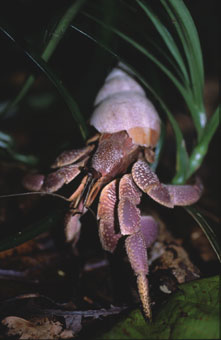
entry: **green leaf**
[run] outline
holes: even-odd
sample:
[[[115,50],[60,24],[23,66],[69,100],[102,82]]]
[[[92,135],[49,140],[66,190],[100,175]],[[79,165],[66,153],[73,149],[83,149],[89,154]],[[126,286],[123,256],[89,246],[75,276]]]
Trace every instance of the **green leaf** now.
[[[7,30],[2,27],[0,27],[0,29],[11,41],[17,45],[17,47],[21,49],[25,55],[27,55],[30,60],[38,67],[55,86],[60,94],[63,98],[66,104],[69,108],[71,112],[73,117],[78,125],[81,132],[83,138],[86,139],[87,137],[87,129],[86,124],[77,104],[69,92],[64,86],[59,78],[51,69],[44,60],[35,53],[30,51],[26,48],[23,48],[17,41],[17,40],[13,34],[12,34]]]
[[[204,72],[202,54],[198,34],[195,25],[189,12],[182,0],[175,1],[173,0],[164,1],[166,0],[161,0],[161,2],[168,14],[176,30],[183,47],[183,50],[185,54],[189,69],[189,73],[191,78],[192,89],[194,98],[195,98],[193,107],[189,107],[191,113],[198,133],[199,139],[206,123],[206,116],[203,101]]]
[[[219,329],[220,325],[219,314],[219,277],[215,276],[190,282],[179,286],[179,290],[171,295],[166,303],[160,306],[160,310],[154,319],[152,323],[146,323],[140,311],[136,310],[130,313],[128,317],[116,325],[108,332],[97,338],[98,339],[172,339],[176,340],[181,339],[219,339]]]
[[[0,131],[0,152],[3,153],[3,156],[6,156],[7,159],[10,159],[22,162],[23,163],[30,165],[36,165],[38,162],[38,158],[32,155],[25,155],[20,153],[16,151],[15,145],[15,141],[14,140],[10,135],[5,133],[5,132]]]
[[[50,58],[56,49],[56,48],[66,32],[70,24],[73,20],[79,11],[82,7],[86,0],[78,0],[71,4],[70,6],[64,14],[56,27],[54,31],[51,35],[51,39],[50,39],[41,56],[43,60],[47,62]],[[28,78],[18,94],[16,96],[13,101],[8,104],[2,112],[0,112],[0,115],[5,113],[20,102],[24,97],[34,82],[36,78],[32,75],[28,77]]]
[[[188,172],[188,177],[190,177],[201,165],[205,156],[206,156],[209,146],[210,142],[216,131],[218,127],[220,122],[220,118],[221,106],[218,106],[215,112],[210,119],[207,124],[204,131],[200,141],[194,149],[190,157],[190,160]]]
[[[172,181],[173,184],[181,184],[185,183],[188,168],[189,164],[189,157],[186,148],[185,140],[184,139],[181,131],[177,122],[173,116],[170,112],[170,111],[160,98],[158,98],[159,101],[162,108],[166,113],[173,129],[174,135],[175,133],[176,147],[176,174]]]
[[[0,251],[3,251],[17,246],[25,242],[30,240],[44,232],[45,232],[56,226],[57,223],[61,217],[62,216],[61,211],[55,211],[57,212],[52,212],[46,216],[46,217],[39,221],[26,228],[24,231],[19,231],[9,236],[8,238],[0,240]]]
[[[0,131],[0,143],[2,142],[6,145],[10,146],[10,147],[14,146],[15,142],[14,144],[14,139],[8,134],[2,131]]]
[[[148,4],[143,2],[139,0],[135,0],[144,11],[148,17],[153,23],[163,40],[163,41],[174,58],[174,59],[182,73],[184,79],[186,84],[190,83],[189,82],[189,78],[184,61],[176,44],[171,34],[170,33],[159,18],[155,15],[148,5]]]
[[[201,214],[195,207],[191,206],[187,207],[185,207],[185,210],[193,217],[200,227],[205,234],[207,238],[215,252],[220,262],[221,262],[221,250],[220,246],[218,242],[218,238],[211,227],[210,226]]]

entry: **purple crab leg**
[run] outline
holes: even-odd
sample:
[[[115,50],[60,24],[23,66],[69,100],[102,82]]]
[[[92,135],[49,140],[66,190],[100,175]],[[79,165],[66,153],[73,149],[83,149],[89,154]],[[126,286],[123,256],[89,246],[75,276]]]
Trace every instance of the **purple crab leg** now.
[[[202,192],[202,186],[199,181],[194,185],[169,185],[161,184],[157,176],[151,169],[145,161],[139,160],[133,165],[132,169],[132,173],[133,179],[139,188],[146,193],[153,199],[159,203],[172,209],[176,205],[181,205],[183,206],[192,204],[199,200]]]
[[[81,167],[85,165],[88,160],[89,157],[87,157],[75,164],[70,164],[72,165],[65,166],[51,173],[47,176],[45,176],[41,174],[27,174],[23,179],[23,186],[27,189],[33,191],[55,192],[56,191],[60,189],[64,184],[67,184],[77,177],[81,171]]]
[[[28,190],[33,191],[39,191],[41,190],[45,180],[45,175],[41,174],[29,173],[25,175],[22,181],[22,186]]]
[[[147,277],[148,271],[148,263],[146,246],[145,241],[143,235],[141,231],[127,237],[125,244],[128,257],[132,268],[137,277],[137,285],[139,294],[142,304],[144,313],[147,318],[151,320],[151,312],[149,294],[148,281]]]
[[[140,221],[140,210],[136,206],[140,203],[141,191],[137,188],[132,179],[132,176],[127,174],[128,175],[124,175],[120,181],[119,193],[118,215],[120,226],[122,236],[123,235],[129,235],[134,233],[140,230],[141,226]]]
[[[141,216],[141,231],[142,233],[146,244],[146,248],[148,248],[153,244],[156,239],[158,235],[159,230],[158,225],[154,218],[151,216]]]
[[[69,165],[76,162],[81,159],[85,157],[94,149],[94,145],[88,145],[88,146],[78,149],[71,150],[65,151],[58,156],[55,161],[52,165],[51,168],[59,168],[64,166]]]
[[[101,193],[99,201],[98,210],[97,216],[99,221],[99,235],[103,249],[113,253],[116,247],[118,242],[122,235],[115,232],[115,214],[117,202],[117,189],[116,191],[117,182],[118,181],[114,180],[104,187]]]
[[[64,184],[68,184],[70,182],[76,177],[77,177],[81,170],[80,169],[78,164],[74,165],[71,165],[63,167],[54,172],[53,172],[47,176],[44,183],[42,187],[42,190],[48,192],[54,192],[61,188]]]
[[[118,214],[121,233],[128,236],[125,242],[126,250],[130,264],[137,278],[137,285],[139,294],[142,304],[144,313],[147,318],[151,320],[151,312],[149,294],[148,281],[147,277],[148,271],[147,247],[150,246],[155,239],[157,234],[157,225],[153,218],[145,216],[144,217],[140,215],[140,210],[136,207],[140,202],[141,192],[134,183],[131,175],[124,175],[120,181],[119,190],[119,197]]]

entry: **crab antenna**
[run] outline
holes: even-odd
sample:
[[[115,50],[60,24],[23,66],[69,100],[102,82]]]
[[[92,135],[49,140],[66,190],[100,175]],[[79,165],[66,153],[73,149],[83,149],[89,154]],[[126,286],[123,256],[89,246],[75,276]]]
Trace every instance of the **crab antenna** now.
[[[44,195],[56,197],[66,201],[69,202],[69,199],[59,194],[46,192],[26,192],[24,193],[9,194],[5,195],[0,195],[0,200],[1,198],[4,199],[16,197],[26,196],[31,195],[35,195],[46,196]]]

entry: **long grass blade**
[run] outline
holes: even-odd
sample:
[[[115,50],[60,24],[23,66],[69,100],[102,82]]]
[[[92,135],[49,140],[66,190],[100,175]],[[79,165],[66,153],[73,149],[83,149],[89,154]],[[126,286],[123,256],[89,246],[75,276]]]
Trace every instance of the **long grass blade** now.
[[[66,104],[70,110],[81,132],[83,138],[86,140],[87,136],[87,128],[83,116],[80,111],[77,104],[69,92],[64,86],[60,80],[55,73],[51,69],[44,60],[35,53],[30,51],[26,48],[23,48],[22,46],[12,34],[7,30],[0,26],[0,30],[28,57],[46,76],[53,84],[57,89],[60,94],[63,98]]]
[[[38,158],[32,155],[27,155],[17,152],[15,147],[16,145],[14,140],[10,135],[0,131],[0,152],[6,159],[18,161],[28,165],[33,165],[31,166],[37,165],[38,161]]]
[[[190,111],[192,115],[193,120],[198,133],[198,139],[200,139],[203,130],[206,124],[206,116],[203,101],[204,70],[203,65],[202,54],[198,35],[194,23],[190,14],[188,10],[182,0],[175,1],[173,0],[164,1],[166,0],[161,0],[161,2],[168,14],[175,27],[180,40],[183,46],[183,48],[189,68],[189,72],[191,79],[193,95],[195,99],[194,101],[194,105]]]
[[[220,262],[221,262],[221,249],[219,244],[217,240],[217,237],[212,229],[204,218],[195,207],[191,206],[189,207],[185,207],[185,210],[193,217],[200,227],[205,234],[212,247],[216,254]]]
[[[173,38],[170,33],[159,18],[155,15],[151,9],[149,8],[148,3],[145,3],[139,0],[135,0],[143,10],[154,25],[156,29],[162,38],[165,44],[173,57],[175,61],[182,73],[184,80],[186,84],[189,84],[189,77],[186,68],[186,66],[178,48]]]
[[[187,8],[182,0],[175,1],[173,0],[166,1],[164,0],[160,0],[172,20],[181,41],[182,41],[184,49],[188,63],[190,71],[190,75],[192,78],[193,85],[193,89],[197,91],[200,89],[202,90],[204,82],[204,73],[202,55],[198,34],[195,26],[191,16]],[[202,92],[197,94],[202,98]],[[196,84],[196,79],[198,81]]]
[[[188,177],[190,177],[201,165],[205,156],[206,156],[211,140],[217,130],[217,129],[220,124],[220,118],[221,106],[218,106],[216,110],[208,122],[206,126],[200,141],[196,147],[194,149],[190,157],[190,160],[188,173]]]

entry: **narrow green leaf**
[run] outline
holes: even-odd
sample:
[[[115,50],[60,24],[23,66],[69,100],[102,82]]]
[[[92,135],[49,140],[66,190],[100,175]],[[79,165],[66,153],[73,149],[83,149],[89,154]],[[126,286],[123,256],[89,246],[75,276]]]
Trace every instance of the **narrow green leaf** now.
[[[36,156],[31,155],[27,155],[19,153],[12,149],[9,149],[7,150],[10,158],[16,161],[18,161],[28,165],[35,166],[38,164],[39,160]]]
[[[173,184],[181,184],[185,183],[189,164],[189,157],[186,148],[185,140],[184,139],[181,131],[177,122],[166,106],[166,105],[162,103],[161,105],[166,113],[172,126],[175,136],[177,149],[176,150],[176,172],[175,176],[172,181]]]
[[[47,62],[50,58],[54,52],[59,43],[66,32],[70,24],[73,20],[86,1],[87,0],[78,0],[71,4],[70,6],[62,17],[54,31],[51,35],[51,39],[50,39],[41,56],[43,60]],[[32,75],[28,77],[28,78],[18,94],[16,96],[12,102],[10,102],[0,114],[4,114],[7,112],[21,101],[27,93],[30,88],[34,82],[36,78]]]
[[[213,277],[188,282],[179,286],[179,290],[172,294],[164,305],[161,305],[158,313],[152,323],[147,323],[139,310],[132,311],[128,316],[114,326],[110,331],[96,338],[98,339],[163,339],[167,340],[190,339],[219,339],[219,330],[220,326],[219,313],[219,295],[220,279],[217,275]]]
[[[148,3],[145,3],[139,0],[135,0],[144,11],[148,17],[153,23],[155,27],[160,35],[162,37],[163,41],[172,55],[174,59],[182,73],[184,80],[186,84],[189,84],[189,78],[188,73],[187,73],[185,64],[177,46],[173,38],[167,29],[162,22],[153,12],[150,8],[149,9]]]
[[[190,78],[191,76],[192,89],[195,100],[193,106],[189,108],[197,130],[198,134],[199,139],[206,123],[206,116],[203,101],[204,70],[203,67],[202,54],[200,46],[199,39],[194,23],[190,14],[188,10],[182,0],[175,1],[173,0],[164,1],[166,0],[161,0],[161,2],[168,14],[175,27],[181,42],[182,42],[183,48],[188,63]]]
[[[0,242],[0,251],[3,251],[17,246],[25,242],[30,240],[44,232],[49,231],[53,226],[54,228],[62,215],[62,211],[56,211],[47,215],[46,217],[30,226],[23,231],[21,231],[14,233],[7,238],[5,239],[1,239]]]
[[[182,0],[175,1],[173,0],[166,1],[162,0],[161,1],[167,12],[172,19],[180,39],[183,43],[184,49],[188,63],[193,84],[193,88],[198,90],[203,88],[204,80],[204,70],[203,65],[202,54],[198,34],[194,23],[192,19],[191,15]]]
[[[25,155],[17,152],[15,148],[15,142],[13,138],[8,134],[4,133],[5,132],[0,131],[0,150],[4,157],[5,155],[7,159],[19,161],[26,164],[31,165],[35,165],[38,163],[38,159],[35,156],[31,155]]]
[[[172,57],[168,54],[167,50],[166,50],[154,41],[149,39],[146,39],[147,43],[151,46],[152,45],[155,49],[159,53],[163,56],[174,70],[181,81],[183,78],[183,74],[179,68],[178,67],[176,63],[174,63],[174,61]]]
[[[193,217],[200,227],[205,234],[212,247],[216,254],[220,262],[221,262],[221,249],[217,239],[217,237],[212,229],[204,218],[201,214],[195,207],[191,206],[187,207],[185,207],[185,210]]]
[[[86,124],[77,104],[69,92],[64,86],[61,81],[57,76],[51,69],[44,60],[35,53],[30,51],[26,48],[23,48],[17,41],[15,37],[2,27],[0,27],[0,29],[12,42],[16,44],[17,47],[21,49],[24,54],[28,56],[28,57],[46,76],[54,85],[55,86],[69,108],[71,112],[73,117],[78,125],[79,128],[81,132],[83,138],[86,139],[87,137],[87,129]]]
[[[0,131],[0,143],[1,141],[5,143],[7,144],[5,145],[8,145],[12,147],[14,145],[14,141],[12,137],[8,134],[2,131]]]
[[[204,131],[200,141],[196,147],[194,149],[190,157],[190,160],[188,172],[188,178],[200,167],[203,161],[203,160],[207,153],[209,146],[210,142],[216,131],[220,123],[220,118],[221,106],[218,106],[215,112],[210,119],[207,124]]]

